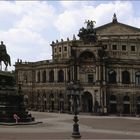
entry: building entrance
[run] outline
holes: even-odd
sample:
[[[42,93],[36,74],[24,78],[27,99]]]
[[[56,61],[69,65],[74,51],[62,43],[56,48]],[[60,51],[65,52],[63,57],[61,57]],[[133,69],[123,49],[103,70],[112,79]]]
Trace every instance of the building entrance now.
[[[85,112],[92,112],[93,110],[93,102],[91,93],[87,92],[83,92],[85,93],[82,95],[82,111]]]
[[[125,96],[123,99],[123,113],[126,114],[130,114],[130,101],[129,96]]]
[[[116,97],[117,96],[114,95],[110,96],[110,102],[109,100],[110,108],[110,112],[109,113],[113,114],[117,113],[117,104]]]

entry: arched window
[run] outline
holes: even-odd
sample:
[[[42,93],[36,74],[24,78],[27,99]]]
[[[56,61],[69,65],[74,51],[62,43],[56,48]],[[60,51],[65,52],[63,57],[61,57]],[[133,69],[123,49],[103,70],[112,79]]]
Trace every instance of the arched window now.
[[[116,96],[115,95],[111,95],[110,98],[110,102],[112,103],[116,103]]]
[[[46,71],[44,70],[42,74],[42,82],[45,83],[46,81]]]
[[[128,71],[123,71],[122,74],[122,83],[125,84],[130,84],[130,75]]]
[[[52,69],[49,73],[49,82],[54,82],[54,71]]]
[[[114,70],[110,70],[108,73],[108,78],[109,78],[108,82],[111,84],[117,83],[116,82],[116,72]]]
[[[135,77],[135,79],[136,85],[140,85],[140,72],[136,72]]]
[[[128,103],[130,100],[129,96],[125,95],[127,96],[124,96],[123,101],[124,102]]]
[[[37,74],[37,81],[39,84],[40,80],[40,70]]]
[[[59,70],[58,73],[58,82],[64,82],[64,71],[63,70]]]

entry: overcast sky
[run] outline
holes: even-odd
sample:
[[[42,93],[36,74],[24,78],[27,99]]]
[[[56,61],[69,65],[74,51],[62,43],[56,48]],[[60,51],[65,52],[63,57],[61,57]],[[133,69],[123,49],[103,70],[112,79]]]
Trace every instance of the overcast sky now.
[[[50,45],[52,41],[61,40],[62,37],[64,41],[68,37],[72,40],[73,34],[77,35],[80,28],[86,25],[83,23],[88,19],[97,21],[95,27],[111,22],[113,14],[116,13],[119,22],[131,25],[140,28],[140,2],[132,0],[133,1],[0,1],[0,42],[2,39],[7,47],[7,53],[11,56],[12,64],[14,65],[18,58],[28,62],[29,61],[33,62],[52,58],[51,47]],[[7,69],[14,69],[14,66]]]

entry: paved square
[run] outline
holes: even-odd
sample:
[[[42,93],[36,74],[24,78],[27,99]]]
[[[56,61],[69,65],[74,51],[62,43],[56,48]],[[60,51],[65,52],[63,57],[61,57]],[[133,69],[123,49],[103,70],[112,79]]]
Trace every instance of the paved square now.
[[[73,115],[69,114],[52,113],[40,112],[31,112],[34,117],[35,117],[37,121],[41,121],[44,122],[39,124],[33,125],[16,125],[12,126],[0,125],[0,139],[3,140],[36,140],[57,139],[73,139],[71,136],[72,132],[73,124],[72,118],[73,120]],[[79,117],[80,132],[82,136],[81,139],[140,139],[140,118],[138,117],[126,117],[106,116],[102,116],[84,115],[82,114],[77,116]]]

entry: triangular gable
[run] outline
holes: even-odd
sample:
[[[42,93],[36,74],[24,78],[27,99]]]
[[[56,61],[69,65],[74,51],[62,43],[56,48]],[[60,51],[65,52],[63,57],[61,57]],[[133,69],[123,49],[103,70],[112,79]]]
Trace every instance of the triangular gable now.
[[[98,34],[113,34],[111,35],[120,34],[133,34],[140,33],[140,29],[138,28],[133,27],[128,25],[117,22],[115,23],[111,22],[111,23],[106,24],[102,26],[96,28],[97,35]]]

